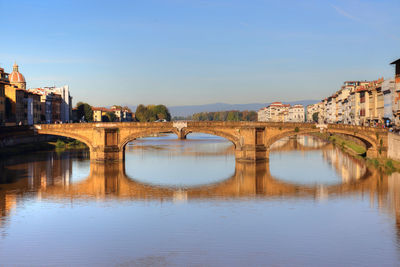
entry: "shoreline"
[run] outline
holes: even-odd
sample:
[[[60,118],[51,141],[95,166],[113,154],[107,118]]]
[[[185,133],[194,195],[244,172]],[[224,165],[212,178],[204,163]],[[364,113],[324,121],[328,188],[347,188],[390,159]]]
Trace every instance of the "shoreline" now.
[[[32,143],[19,144],[11,146],[1,148],[0,153],[0,158],[5,158],[11,156],[17,156],[26,153],[34,152],[39,151],[48,151],[61,152],[71,150],[83,150],[88,149],[86,145],[76,140],[65,138],[59,138],[55,141],[44,141]]]
[[[387,173],[400,172],[400,162],[392,159],[386,158],[370,158],[366,157],[366,148],[349,139],[342,136],[336,135],[335,134],[331,135],[324,133],[312,133],[312,135],[322,139],[330,143],[339,148],[346,153],[358,159],[364,160],[367,166],[376,168]]]

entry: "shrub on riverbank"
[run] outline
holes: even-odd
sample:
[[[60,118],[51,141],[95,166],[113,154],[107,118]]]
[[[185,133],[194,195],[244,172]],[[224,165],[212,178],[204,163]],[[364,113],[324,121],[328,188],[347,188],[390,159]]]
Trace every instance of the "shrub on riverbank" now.
[[[77,140],[73,139],[63,139],[65,140],[58,139],[57,142],[54,143],[55,148],[58,149],[84,149],[88,147],[83,143]]]
[[[367,159],[367,165],[372,165],[372,166],[381,170],[388,174],[392,174],[391,173],[400,171],[400,162],[395,161],[390,159],[379,159],[376,158],[372,159]]]

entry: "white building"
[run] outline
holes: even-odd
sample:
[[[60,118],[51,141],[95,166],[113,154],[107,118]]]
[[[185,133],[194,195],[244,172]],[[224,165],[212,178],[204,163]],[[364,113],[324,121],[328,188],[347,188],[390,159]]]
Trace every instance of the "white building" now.
[[[297,104],[289,108],[289,112],[288,119],[290,122],[304,122],[305,120],[305,111],[303,105],[301,105]]]
[[[354,89],[356,82],[351,81],[351,82],[347,81],[337,93],[336,104],[337,102],[336,108],[337,106],[336,118],[337,122],[345,123],[350,124],[351,120],[350,115],[351,109],[350,104],[348,100],[348,98],[352,89]]]
[[[257,114],[258,114],[258,121],[261,122],[268,122],[270,119],[270,109],[268,107],[264,107],[259,110]]]
[[[59,109],[60,109],[60,121],[63,122],[70,122],[72,119],[72,97],[70,94],[69,87],[70,86],[67,85],[60,87],[46,87],[40,88],[28,89],[29,92],[32,92],[41,95],[41,102],[43,103],[47,103],[46,105],[50,105],[48,104],[54,97],[51,96],[53,95],[58,95],[61,97],[61,101]],[[49,121],[47,118],[49,114],[46,114],[46,120]],[[48,112],[50,111],[45,111]]]
[[[322,102],[318,102],[320,103],[312,104],[307,106],[306,121],[309,122],[314,122],[313,118],[313,114],[318,113],[318,117],[322,116],[322,108],[323,104]]]
[[[263,121],[268,122],[266,121],[273,122],[284,122],[285,120],[285,111],[289,110],[290,105],[286,104],[284,104],[281,102],[273,102],[272,104],[259,110],[258,113],[258,121]]]
[[[326,123],[336,123],[336,95],[333,96],[329,97],[328,97],[327,101],[325,119]]]

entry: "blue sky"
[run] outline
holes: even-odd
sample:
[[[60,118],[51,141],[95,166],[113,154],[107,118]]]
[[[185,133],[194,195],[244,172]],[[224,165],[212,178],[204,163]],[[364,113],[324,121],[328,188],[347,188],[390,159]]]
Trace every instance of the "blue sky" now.
[[[13,61],[17,61],[29,87],[69,84],[75,102],[84,101],[96,106],[105,106],[116,104],[162,103],[169,105],[185,105],[221,102],[236,103],[268,102],[277,100],[290,101],[306,99],[320,99],[338,90],[344,80],[371,80],[380,77],[391,78],[395,70],[388,63],[400,57],[400,0],[348,0],[236,1],[214,0],[193,1],[187,0],[97,1],[8,1],[0,0],[0,10],[6,10],[0,17],[2,32],[0,39],[0,65],[11,73]]]

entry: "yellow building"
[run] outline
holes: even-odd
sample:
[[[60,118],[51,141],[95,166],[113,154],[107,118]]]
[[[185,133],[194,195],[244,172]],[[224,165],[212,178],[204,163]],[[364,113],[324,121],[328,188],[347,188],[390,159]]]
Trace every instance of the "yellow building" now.
[[[367,88],[368,92],[369,112],[367,119],[370,125],[375,125],[383,123],[384,111],[384,96],[382,90],[382,84],[384,80],[383,78],[377,80],[370,83]]]
[[[38,98],[40,101],[40,97],[26,91],[26,82],[24,76],[19,72],[18,65],[14,64],[13,68],[13,72],[8,75],[9,83],[5,85],[4,89],[5,95],[5,100],[7,108],[5,115],[5,120],[8,125],[25,125],[29,124],[38,123],[39,119],[36,113],[38,112]]]
[[[102,122],[103,115],[104,117],[106,114],[109,110],[103,107],[92,107],[93,115],[93,121],[96,122]]]
[[[10,123],[22,124],[26,124],[26,115],[25,117],[26,112],[24,100],[25,96],[25,90],[19,88],[13,85],[6,85],[5,88],[6,101],[8,102],[8,109],[6,113],[7,114],[6,119],[7,122]]]
[[[7,103],[6,120],[8,123],[25,124],[26,122],[26,115],[24,99],[25,92],[26,86],[26,82],[24,77],[19,71],[18,65],[15,63],[13,67],[13,71],[8,76],[9,80],[9,84],[5,86],[5,94]]]

